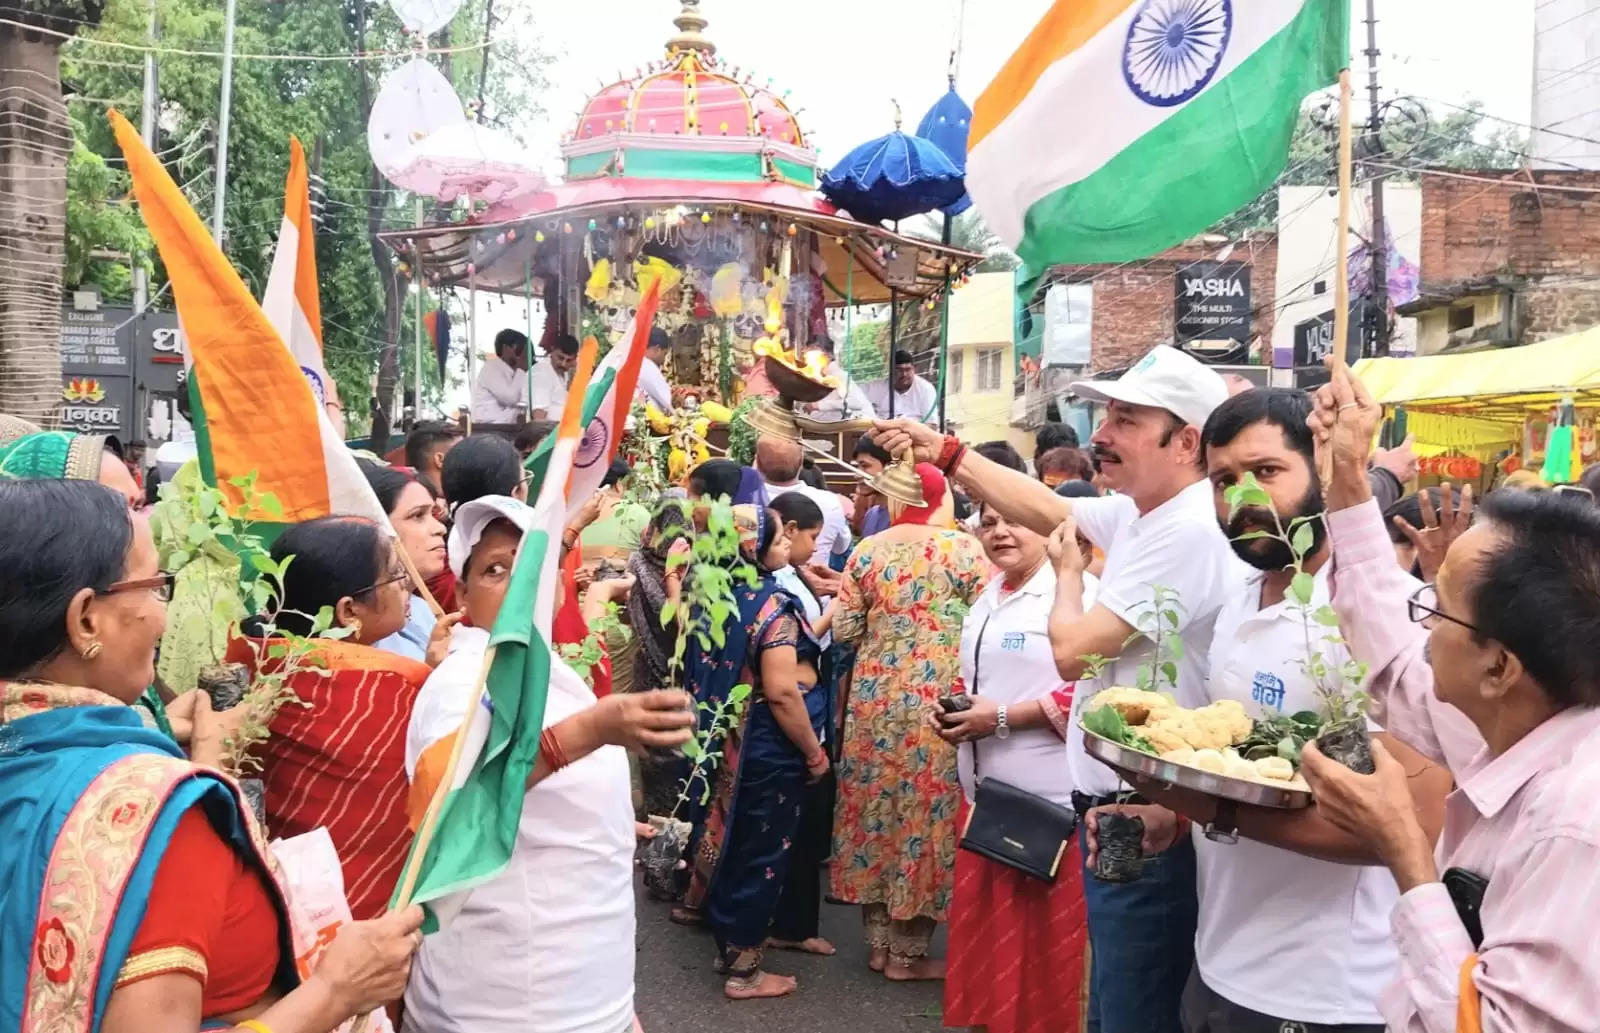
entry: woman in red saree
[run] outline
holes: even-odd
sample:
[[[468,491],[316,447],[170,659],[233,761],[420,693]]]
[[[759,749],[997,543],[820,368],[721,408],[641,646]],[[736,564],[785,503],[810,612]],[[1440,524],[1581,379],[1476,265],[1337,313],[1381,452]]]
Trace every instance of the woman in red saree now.
[[[309,635],[314,614],[329,608],[334,628],[347,631],[344,640],[317,639],[310,663],[289,674],[287,685],[299,699],[280,707],[261,752],[269,829],[274,836],[290,837],[326,826],[342,865],[346,896],[357,921],[381,914],[398,880],[410,842],[406,808],[408,782],[404,767],[405,737],[415,699],[431,670],[427,665],[371,645],[400,629],[406,619],[410,584],[391,539],[372,522],[354,517],[325,517],[291,527],[271,549],[276,561],[291,557],[284,579],[284,596],[275,619],[277,631]],[[268,674],[280,669],[283,662],[270,656],[272,639],[257,637],[234,641],[229,657]]]
[[[144,518],[129,515],[125,499],[90,481],[0,481],[0,570],[0,727],[7,748],[0,750],[0,953],[6,960],[0,991],[0,1029],[84,1033],[190,1033],[203,1027],[322,1033],[400,993],[419,937],[420,908],[343,927],[304,983],[297,977],[286,898],[274,860],[231,778],[184,758],[170,739],[143,726],[131,706],[151,679],[172,579],[158,570],[156,547]],[[220,752],[220,732],[204,700],[196,705],[195,755]]]

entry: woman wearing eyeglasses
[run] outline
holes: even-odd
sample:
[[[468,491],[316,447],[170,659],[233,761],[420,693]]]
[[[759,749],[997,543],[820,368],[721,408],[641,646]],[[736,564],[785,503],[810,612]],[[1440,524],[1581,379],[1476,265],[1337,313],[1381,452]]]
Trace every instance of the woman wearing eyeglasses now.
[[[346,893],[355,919],[380,915],[402,869],[410,838],[406,816],[405,734],[417,695],[432,670],[426,663],[377,647],[405,625],[411,595],[408,576],[388,533],[363,518],[333,516],[298,524],[283,532],[271,550],[279,563],[292,557],[284,576],[283,595],[272,627],[254,626],[254,637],[234,641],[228,658],[265,672],[281,671],[283,661],[271,656],[272,640],[262,634],[311,635],[315,616],[326,607],[346,638],[317,638],[311,660],[289,674],[286,686],[298,697],[279,708],[261,752],[269,829],[274,836],[291,837],[325,825],[341,860]]]
[[[130,511],[138,512],[145,508],[145,495],[135,482],[127,467],[113,450],[109,437],[60,431],[42,431],[23,420],[8,416],[0,437],[0,480],[25,480],[58,479],[100,483],[125,499]],[[171,717],[177,719],[180,727],[175,728],[160,693],[151,684],[140,698],[139,705],[157,729],[183,743],[187,742],[191,699],[182,704]]]
[[[0,669],[0,948],[8,977],[0,981],[0,1028],[138,1033],[192,1033],[203,1027],[321,1033],[398,995],[407,977],[422,915],[419,908],[342,928],[312,976],[302,983],[288,950],[288,901],[261,832],[231,779],[183,757],[171,740],[143,726],[130,707],[153,676],[155,648],[164,628],[168,577],[160,572],[149,526],[115,494],[88,481],[0,482]],[[202,697],[195,716],[197,754],[220,749],[220,731]]]
[[[1455,779],[1436,850],[1418,827],[1403,767],[1375,742],[1376,773],[1358,776],[1307,745],[1301,764],[1323,817],[1368,843],[1393,874],[1401,894],[1391,920],[1400,963],[1378,1004],[1389,1029],[1398,1033],[1547,1031],[1553,1033],[1592,1031],[1600,1008],[1600,951],[1596,951],[1592,917],[1600,910],[1600,812],[1593,800],[1600,773],[1600,514],[1588,502],[1551,493],[1495,491],[1485,499],[1477,521],[1450,544],[1435,583],[1418,589],[1397,569],[1363,470],[1382,411],[1364,387],[1341,367],[1319,393],[1311,424],[1334,469],[1326,491],[1334,562],[1332,601],[1353,654],[1371,664],[1374,716],[1394,735],[1448,767]]]

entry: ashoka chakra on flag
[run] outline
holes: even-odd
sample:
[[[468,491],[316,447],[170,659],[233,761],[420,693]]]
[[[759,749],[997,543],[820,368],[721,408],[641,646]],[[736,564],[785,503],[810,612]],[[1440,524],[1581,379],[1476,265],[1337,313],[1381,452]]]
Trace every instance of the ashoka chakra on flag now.
[[[1233,28],[1232,0],[1145,0],[1130,24],[1122,58],[1122,68],[1126,84],[1141,101],[1163,107],[1179,105],[1193,98],[1209,83],[1221,65]]]

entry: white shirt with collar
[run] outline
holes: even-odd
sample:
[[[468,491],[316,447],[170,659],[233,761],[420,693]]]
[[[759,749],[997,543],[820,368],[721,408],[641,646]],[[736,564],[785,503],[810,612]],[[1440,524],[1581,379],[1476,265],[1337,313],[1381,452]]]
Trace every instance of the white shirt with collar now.
[[[670,387],[660,367],[646,355],[642,361],[638,376],[636,393],[643,396],[664,413],[670,413],[674,411]]]
[[[779,486],[764,481],[767,495],[769,500],[787,492],[800,492],[817,503],[824,517],[824,527],[818,534],[815,544],[817,562],[825,563],[828,556],[841,555],[849,551],[853,538],[841,499],[835,493],[822,489],[817,489],[798,481],[792,484]]]
[[[1107,555],[1096,601],[1134,628],[1153,603],[1155,585],[1176,592],[1182,648],[1174,697],[1185,707],[1199,707],[1207,703],[1206,684],[1214,624],[1221,607],[1247,575],[1249,569],[1235,555],[1217,522],[1211,484],[1203,478],[1188,486],[1166,502],[1141,515],[1131,497],[1119,495],[1071,500],[1078,529]],[[1075,716],[1070,729],[1075,774],[1080,792],[1098,796],[1118,791],[1119,782],[1112,770],[1082,752],[1082,735]],[[1100,686],[1136,686],[1138,669],[1154,655],[1154,643],[1144,638],[1127,648],[1103,670]],[[1085,701],[1085,692],[1075,693],[1075,712]]]
[[[568,392],[569,376],[556,370],[551,359],[548,355],[533,366],[528,398],[529,414],[539,410],[544,410],[546,420],[558,420],[565,405]]]
[[[528,404],[528,386],[526,373],[509,365],[497,355],[491,355],[483,362],[471,392],[471,413],[473,421],[494,424],[517,423],[522,408]]]
[[[929,422],[937,418],[938,390],[933,384],[920,376],[915,376],[910,388],[906,392],[893,391],[893,417],[913,419],[922,422]],[[886,379],[869,383],[865,388],[865,392],[878,417],[884,419],[890,418],[891,381]]]
[[[1335,864],[1243,838],[1231,845],[1212,843],[1195,827],[1199,908],[1195,962],[1205,986],[1235,1004],[1283,1020],[1319,1025],[1382,1024],[1376,1000],[1400,964],[1389,921],[1400,895],[1391,874],[1384,867]],[[1251,716],[1288,714],[1322,708],[1314,685],[1303,669],[1306,631],[1297,606],[1286,599],[1263,609],[1260,604],[1260,573],[1232,586],[1217,618],[1207,693],[1209,700],[1231,699],[1242,703]],[[1326,643],[1327,630],[1312,621],[1310,635],[1332,668],[1349,659],[1344,647]],[[1311,610],[1329,604],[1328,564],[1316,574]]]
[[[960,647],[961,677],[968,692],[1011,707],[1044,696],[1061,686],[1049,638],[1048,624],[1058,577],[1047,559],[1026,582],[1014,591],[1004,591],[1004,576],[995,576],[973,604],[963,623]],[[1070,808],[1074,782],[1065,744],[1050,727],[1032,729],[1013,729],[1005,741],[992,736],[977,743],[961,743],[958,753],[958,774],[969,803],[974,799],[976,776],[991,777]],[[1092,575],[1084,574],[1085,605],[1092,605],[1097,582]]]
[[[632,881],[635,842],[627,756],[621,747],[609,746],[583,757],[525,792],[517,837],[507,869],[483,884],[439,901],[441,930],[426,937],[416,956],[405,998],[407,1033],[521,1033],[532,1030],[566,1033],[626,1033],[633,1028],[636,925]],[[459,625],[452,629],[449,655],[425,682],[413,710],[406,742],[406,775],[413,778],[423,752],[460,728],[489,641],[487,630]],[[596,703],[596,698],[575,672],[553,657],[543,727],[548,728]]]

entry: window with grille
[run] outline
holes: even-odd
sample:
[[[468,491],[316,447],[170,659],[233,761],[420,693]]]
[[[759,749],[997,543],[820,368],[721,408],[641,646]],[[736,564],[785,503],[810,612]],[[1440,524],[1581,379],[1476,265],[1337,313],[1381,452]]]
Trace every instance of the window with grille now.
[[[1002,379],[1002,369],[1003,349],[999,348],[980,349],[977,354],[977,381],[976,390],[980,392],[1000,391]]]
[[[947,395],[959,393],[962,387],[963,375],[963,362],[964,352],[958,350],[949,352],[947,359],[946,383],[945,388]]]

